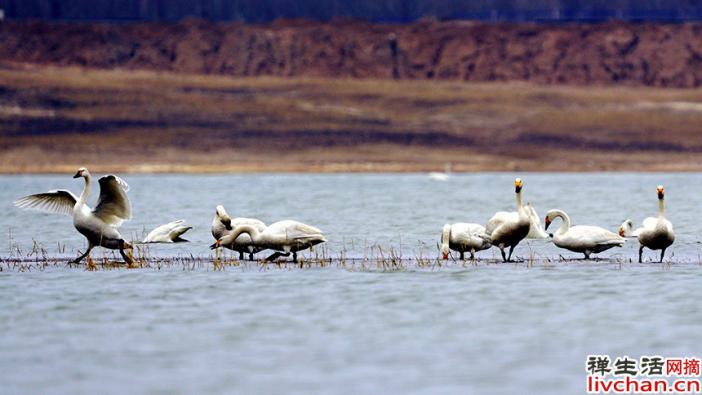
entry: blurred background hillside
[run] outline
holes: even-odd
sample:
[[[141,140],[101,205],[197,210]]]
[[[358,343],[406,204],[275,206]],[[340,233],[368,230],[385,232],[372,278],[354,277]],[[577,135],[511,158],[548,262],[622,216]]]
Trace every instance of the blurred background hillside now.
[[[454,171],[494,170],[579,171],[604,170],[702,171],[702,22],[702,4],[696,1],[558,1],[552,0],[410,1],[164,0],[0,0],[5,18],[0,25],[0,172],[65,172],[79,166],[112,171],[439,171],[450,163]]]
[[[473,0],[469,1],[447,0],[198,0],[0,0],[0,6],[9,18],[38,18],[76,20],[158,20],[175,21],[189,16],[221,21],[267,22],[280,18],[302,18],[320,20],[328,20],[340,17],[350,17],[376,22],[409,22],[428,16],[444,19],[462,19],[528,21],[549,20],[603,20],[610,19],[683,20],[698,19],[702,17],[700,2],[695,0]]]

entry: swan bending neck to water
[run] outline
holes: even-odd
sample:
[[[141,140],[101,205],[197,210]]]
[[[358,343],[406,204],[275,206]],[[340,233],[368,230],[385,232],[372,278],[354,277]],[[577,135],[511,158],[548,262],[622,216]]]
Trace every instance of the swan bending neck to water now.
[[[464,261],[464,252],[470,252],[471,256],[471,260],[475,260],[475,252],[487,249],[491,247],[491,242],[490,238],[485,232],[485,228],[479,224],[471,223],[457,223],[453,224],[445,224],[442,229],[441,244],[440,249],[442,256],[445,260],[449,258],[449,250],[460,252],[460,259]]]
[[[78,263],[87,256],[94,247],[99,246],[110,249],[118,249],[126,263],[131,263],[132,259],[125,254],[124,249],[132,249],[131,245],[125,241],[117,229],[126,220],[131,219],[131,205],[126,194],[129,188],[126,182],[114,175],[105,175],[98,180],[100,187],[100,194],[95,208],[91,210],[87,204],[87,200],[91,190],[91,175],[85,167],[79,169],[73,178],[82,178],[86,181],[84,188],[79,198],[67,190],[52,190],[48,192],[26,196],[15,201],[15,206],[26,209],[35,209],[47,212],[71,215],[73,219],[74,227],[88,239],[88,247],[84,253],[70,263]]]
[[[625,243],[625,239],[618,235],[601,227],[584,225],[572,226],[570,217],[562,210],[555,209],[548,211],[545,219],[546,229],[548,228],[555,218],[562,218],[562,223],[558,230],[553,234],[553,241],[556,246],[576,252],[584,253],[585,259],[590,259],[591,253],[598,253],[614,247],[621,247]]]
[[[217,205],[212,223],[211,231],[214,238],[218,240],[230,233],[234,227],[241,225],[248,225],[256,227],[260,233],[267,227],[262,221],[251,218],[236,218],[232,219],[222,205]],[[228,249],[239,252],[239,259],[244,260],[244,253],[249,253],[249,260],[254,260],[254,254],[262,250],[254,245],[249,234],[242,234],[229,243],[221,245]]]
[[[186,242],[189,241],[180,237],[189,230],[192,229],[192,226],[187,225],[184,220],[176,220],[158,227],[151,231],[144,240],[143,243],[169,243]]]
[[[293,261],[297,262],[297,252],[327,241],[320,230],[312,226],[291,220],[275,222],[261,231],[257,227],[247,224],[239,225],[228,234],[219,239],[210,248],[215,248],[230,243],[242,234],[248,234],[251,239],[254,246],[263,249],[270,249],[278,251],[265,259],[265,261],[273,260],[281,256],[288,256],[291,252]]]
[[[498,212],[491,218],[486,226],[486,233],[490,236],[493,246],[497,246],[500,250],[504,262],[511,261],[511,257],[515,246],[528,235],[531,227],[531,223],[528,215],[522,204],[522,198],[521,193],[523,185],[521,178],[517,178],[514,183],[516,200],[516,212]],[[510,246],[509,256],[506,256],[504,248]]]
[[[675,236],[672,223],[665,218],[665,204],[664,200],[665,192],[663,185],[659,185],[656,190],[658,198],[658,218],[650,217],[644,220],[643,226],[638,236],[640,245],[639,252],[639,263],[642,263],[642,256],[644,247],[654,250],[661,250],[659,263],[663,261],[664,256],[666,249],[675,241]]]

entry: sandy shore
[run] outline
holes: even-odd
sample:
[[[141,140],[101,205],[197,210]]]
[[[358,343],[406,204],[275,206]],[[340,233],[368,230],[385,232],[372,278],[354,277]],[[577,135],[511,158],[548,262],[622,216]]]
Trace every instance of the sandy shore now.
[[[52,67],[12,63],[0,63],[0,169],[1,173],[71,173],[83,165],[100,172],[412,172],[441,171],[448,162],[455,172],[486,171],[702,171],[702,141],[698,135],[702,119],[702,89],[546,86],[523,83],[477,83],[422,81],[282,78],[246,78],[155,72]]]

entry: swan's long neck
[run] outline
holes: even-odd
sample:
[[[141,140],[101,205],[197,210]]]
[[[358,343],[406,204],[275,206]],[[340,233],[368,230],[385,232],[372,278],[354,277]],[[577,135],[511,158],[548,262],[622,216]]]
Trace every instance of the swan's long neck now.
[[[658,218],[661,219],[665,219],[665,206],[664,199],[662,196],[659,200],[658,204],[659,206],[659,214]]]
[[[85,178],[85,184],[84,189],[79,198],[78,204],[83,204],[83,205],[87,203],[87,200],[90,193],[91,185],[91,179],[90,174],[83,178]]]
[[[560,227],[557,232],[557,233],[561,234],[566,232],[570,229],[571,225],[571,220],[568,215],[564,211],[560,210],[554,210],[555,214],[556,213],[555,217],[559,217],[562,219],[562,223]]]
[[[228,239],[233,242],[240,234],[245,233],[249,235],[255,244],[260,238],[260,234],[258,230],[254,227],[250,225],[239,225],[233,230],[227,238]]]
[[[517,211],[520,215],[525,214],[524,208],[522,204],[522,196],[521,189],[517,192],[516,193],[516,205]]]

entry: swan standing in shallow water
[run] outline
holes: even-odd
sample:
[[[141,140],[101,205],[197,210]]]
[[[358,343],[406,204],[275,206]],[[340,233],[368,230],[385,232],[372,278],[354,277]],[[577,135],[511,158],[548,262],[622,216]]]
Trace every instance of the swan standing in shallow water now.
[[[80,168],[73,178],[85,178],[85,187],[79,198],[67,190],[54,190],[44,193],[30,195],[17,200],[14,205],[21,208],[41,210],[47,212],[71,215],[76,229],[88,239],[88,247],[84,254],[75,259],[71,263],[78,263],[87,256],[94,247],[99,246],[110,249],[118,249],[126,263],[132,263],[131,259],[125,254],[124,249],[132,249],[131,245],[125,241],[117,229],[126,220],[131,219],[131,208],[126,193],[129,189],[128,184],[115,175],[105,175],[98,180],[100,187],[100,194],[95,208],[91,210],[87,203],[91,188],[91,176],[87,168]]]
[[[248,234],[256,247],[262,249],[269,249],[279,251],[264,259],[267,261],[273,260],[281,256],[287,256],[292,253],[293,261],[297,262],[297,252],[327,241],[323,236],[322,231],[312,226],[291,220],[284,220],[272,224],[261,231],[256,227],[249,224],[239,225],[228,234],[219,239],[210,248],[215,248],[229,244],[242,234]]]
[[[516,201],[517,212],[498,212],[490,219],[486,226],[486,233],[490,236],[493,246],[497,246],[500,250],[504,262],[510,261],[514,247],[529,234],[531,226],[530,220],[528,215],[522,204],[521,192],[523,185],[521,178],[517,178],[514,183],[515,187]],[[510,246],[509,257],[505,256],[504,248]]]
[[[555,209],[548,211],[545,220],[546,230],[555,218],[561,218],[562,222],[561,227],[553,234],[553,241],[556,246],[572,251],[585,254],[585,259],[590,259],[590,254],[597,253],[607,250],[614,247],[620,247],[624,245],[625,239],[615,233],[600,227],[583,225],[571,226],[571,222],[570,218],[564,211]]]
[[[471,256],[471,260],[475,260],[475,252],[487,249],[491,247],[490,237],[485,233],[485,229],[482,225],[471,223],[457,223],[453,224],[444,224],[441,237],[441,245],[440,249],[444,260],[448,259],[449,255],[449,249],[460,252],[460,259],[464,261],[464,252],[470,252]]]
[[[260,233],[267,227],[262,221],[250,218],[231,218],[222,205],[218,205],[216,208],[211,230],[213,236],[217,241],[230,234],[233,228],[242,225],[249,225],[255,227]],[[249,260],[253,260],[254,254],[262,250],[254,245],[249,234],[244,233],[228,242],[220,246],[239,252],[239,259],[244,260],[244,253],[249,253]]]
[[[649,217],[644,220],[642,229],[638,235],[638,239],[640,244],[639,253],[639,263],[642,263],[642,256],[644,247],[654,250],[661,250],[661,254],[659,262],[663,261],[665,250],[674,243],[675,238],[672,223],[665,218],[665,207],[664,198],[665,192],[663,186],[659,185],[657,188],[657,192],[659,204],[659,213],[657,218]]]
[[[163,225],[156,228],[149,233],[144,240],[143,243],[165,243],[186,242],[188,241],[180,237],[193,227],[187,225],[184,220],[177,220]]]

